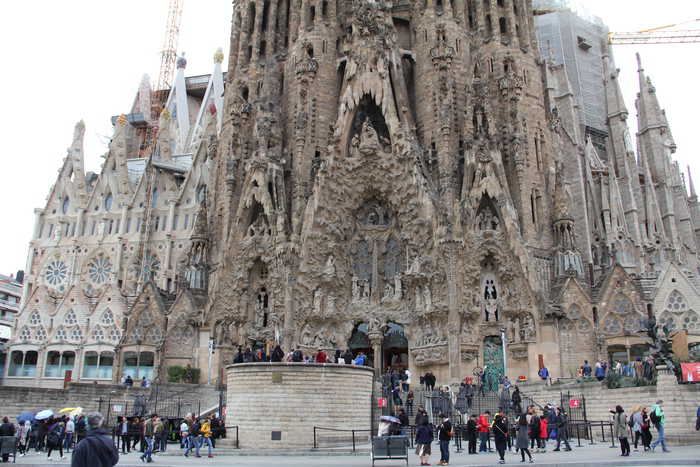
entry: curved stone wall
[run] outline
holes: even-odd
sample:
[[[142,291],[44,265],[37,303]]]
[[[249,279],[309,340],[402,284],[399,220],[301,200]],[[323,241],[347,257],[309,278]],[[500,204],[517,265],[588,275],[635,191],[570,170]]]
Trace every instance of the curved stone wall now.
[[[279,363],[247,363],[227,366],[227,406],[226,425],[239,425],[240,447],[262,449],[291,448],[313,448],[313,426],[349,429],[370,429],[373,370],[367,367],[329,364]],[[333,438],[330,433],[324,431],[323,436],[325,440]],[[347,436],[335,435],[334,440],[339,441]]]

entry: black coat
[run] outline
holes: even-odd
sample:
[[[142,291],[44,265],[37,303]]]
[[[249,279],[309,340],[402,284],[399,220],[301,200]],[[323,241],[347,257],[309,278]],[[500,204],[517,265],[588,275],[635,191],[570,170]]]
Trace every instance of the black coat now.
[[[473,434],[476,435],[477,431],[477,424],[475,420],[471,419],[470,418],[467,422],[466,427],[467,434],[469,435]]]
[[[508,426],[502,418],[498,423],[494,422],[492,429],[494,436],[495,442],[506,442],[508,435]]]
[[[79,442],[76,446],[73,452],[72,457],[71,467],[113,467],[119,462],[119,454],[110,436],[102,429],[88,431],[86,438]]]
[[[15,428],[13,424],[8,422],[9,423],[3,423],[0,427],[0,436],[14,436],[15,432]]]
[[[430,426],[426,425],[419,425],[416,430],[416,434],[415,443],[420,444],[428,445],[432,443],[433,439],[433,431]]]

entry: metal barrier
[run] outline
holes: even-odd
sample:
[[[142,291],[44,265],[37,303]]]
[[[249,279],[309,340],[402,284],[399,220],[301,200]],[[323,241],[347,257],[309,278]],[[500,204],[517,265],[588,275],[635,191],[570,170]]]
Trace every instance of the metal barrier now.
[[[351,433],[352,447],[352,453],[356,452],[356,433],[371,433],[371,429],[340,429],[321,427],[313,426],[313,449],[318,449],[318,441],[317,432],[323,431],[338,432],[347,433]]]

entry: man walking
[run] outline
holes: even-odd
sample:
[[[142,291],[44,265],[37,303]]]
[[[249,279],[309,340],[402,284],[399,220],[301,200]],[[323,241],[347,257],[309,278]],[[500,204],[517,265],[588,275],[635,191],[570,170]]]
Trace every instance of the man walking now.
[[[89,413],[87,420],[87,430],[86,437],[76,445],[72,455],[71,467],[113,467],[119,462],[119,455],[118,450],[105,430],[102,429],[103,417],[99,412]]]
[[[555,424],[557,431],[557,443],[556,447],[553,451],[560,451],[560,445],[563,440],[565,447],[565,451],[572,451],[568,439],[568,419],[566,414],[561,407],[557,407],[556,411]]]
[[[657,446],[661,444],[663,452],[671,452],[666,448],[665,437],[665,415],[663,409],[663,400],[657,400],[656,405],[652,406],[650,414],[650,422],[654,425],[658,432],[658,438],[650,445],[653,452]]]
[[[154,442],[155,426],[158,418],[157,414],[153,414],[150,419],[145,422],[144,427],[143,437],[146,443],[146,448],[144,452],[140,457],[140,461],[149,463],[153,462],[152,457],[153,452],[154,448]]]

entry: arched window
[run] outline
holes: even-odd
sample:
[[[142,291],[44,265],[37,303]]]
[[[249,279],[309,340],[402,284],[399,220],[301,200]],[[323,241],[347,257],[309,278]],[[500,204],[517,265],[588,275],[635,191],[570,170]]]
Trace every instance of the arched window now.
[[[11,354],[8,376],[23,377],[35,377],[38,359],[38,355],[37,351],[29,351],[25,352],[21,351],[13,351]]]
[[[145,377],[149,380],[153,378],[154,362],[154,352],[142,352],[138,353],[132,351],[124,353],[124,361],[123,365],[122,376],[130,376],[134,379],[140,379]]]
[[[106,212],[107,212],[111,211],[113,203],[113,196],[110,191],[105,198],[104,203],[104,208]]]
[[[158,197],[158,189],[156,188],[154,188],[152,192],[152,196],[151,205],[152,208],[156,208],[157,207]]]
[[[60,352],[58,351],[49,351],[47,355],[46,363],[44,371],[44,377],[59,378],[64,377],[66,371],[73,369],[75,361],[75,352],[71,351]]]
[[[62,212],[64,215],[68,213],[70,205],[70,198],[67,196],[65,196],[62,203]]]
[[[114,353],[106,351],[99,353],[93,351],[89,351],[85,353],[82,378],[111,380],[114,360]]]

